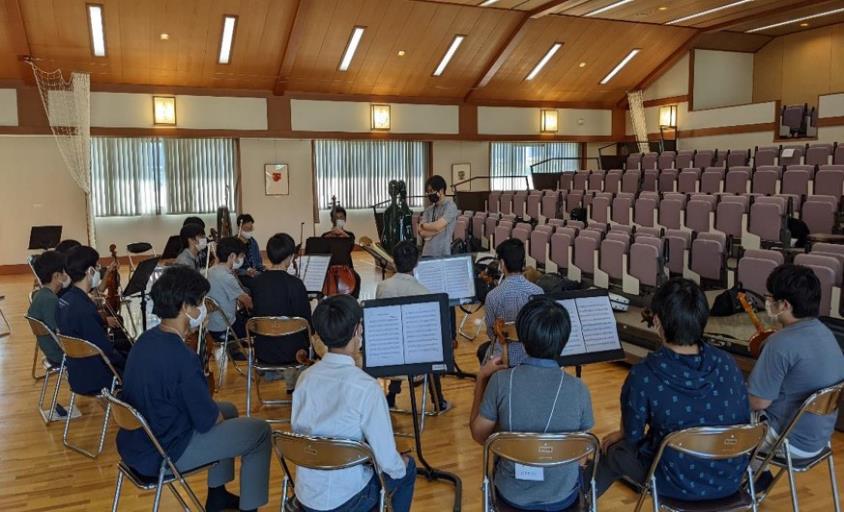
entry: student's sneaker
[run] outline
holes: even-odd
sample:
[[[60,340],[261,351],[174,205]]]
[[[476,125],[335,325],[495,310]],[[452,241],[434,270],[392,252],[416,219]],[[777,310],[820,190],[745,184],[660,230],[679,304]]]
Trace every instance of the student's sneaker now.
[[[396,407],[396,394],[394,393],[389,393],[386,395],[386,399],[388,406],[389,409],[395,409]]]
[[[440,402],[438,409],[439,409],[438,414],[444,414],[449,411],[454,407],[452,403],[448,401],[444,400]]]
[[[52,421],[65,420],[67,417],[68,412],[66,408],[59,404],[57,404],[52,416]],[[72,420],[81,417],[81,412],[75,405],[70,414],[70,419]],[[46,422],[49,414],[49,410],[44,409],[40,411],[43,418]]]

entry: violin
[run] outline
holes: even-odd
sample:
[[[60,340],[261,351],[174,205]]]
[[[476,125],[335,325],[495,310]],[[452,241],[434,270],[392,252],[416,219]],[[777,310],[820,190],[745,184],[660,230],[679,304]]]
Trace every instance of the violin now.
[[[505,368],[509,368],[509,346],[508,348],[509,340],[506,331],[506,322],[501,318],[497,318],[493,325],[493,330],[496,340],[502,348],[501,358]]]
[[[216,342],[210,332],[201,328],[199,331],[191,331],[185,338],[185,342],[192,350],[196,351],[199,356],[210,394],[214,395],[216,391],[216,379],[214,375],[212,361]],[[199,340],[200,332],[204,330],[203,342],[200,346]]]
[[[760,356],[768,337],[776,331],[770,329],[766,329],[756,314],[752,306],[749,302],[744,292],[738,292],[737,297],[742,307],[749,317],[757,332],[751,336],[749,340],[749,349],[752,356],[758,359]]]

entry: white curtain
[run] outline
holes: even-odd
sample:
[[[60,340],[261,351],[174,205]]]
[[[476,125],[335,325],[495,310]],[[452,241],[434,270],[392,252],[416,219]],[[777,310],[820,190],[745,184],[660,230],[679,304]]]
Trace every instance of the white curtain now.
[[[160,140],[155,138],[129,138],[93,137],[91,142],[94,214],[99,217],[108,216],[129,216],[161,213],[161,203],[160,199],[162,166]]]
[[[504,176],[526,176],[528,180],[528,187],[532,189],[531,165],[536,165],[533,172],[552,172],[575,171],[579,168],[580,144],[559,142],[549,143],[527,143],[493,142],[490,149],[490,162],[491,190],[524,190],[526,186],[525,180],[521,178],[508,178]]]
[[[163,140],[165,177],[165,191],[162,205],[167,212],[173,214],[212,212],[223,204],[234,210],[234,188],[237,160],[236,144],[234,139],[220,139],[216,138],[204,139],[169,138]]]

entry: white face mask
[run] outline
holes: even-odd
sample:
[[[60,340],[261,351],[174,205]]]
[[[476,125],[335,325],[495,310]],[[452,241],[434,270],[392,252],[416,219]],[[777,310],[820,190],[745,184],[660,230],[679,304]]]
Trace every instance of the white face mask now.
[[[70,276],[66,275],[61,284],[62,285],[62,289],[67,289],[72,283]]]
[[[248,240],[252,239],[253,235],[253,232],[251,231],[241,231],[241,234],[244,239]]]
[[[243,265],[244,264],[244,260],[241,258],[239,258],[235,260],[233,264],[233,269],[236,270],[240,269]]]
[[[198,240],[197,246],[198,250],[202,251],[206,249],[208,245],[208,239],[203,237]]]
[[[100,272],[95,269],[92,266],[89,270],[90,279],[91,283],[91,288],[93,289],[98,288],[101,282],[101,277]]]
[[[343,229],[345,225],[346,222],[345,219],[337,219],[335,224],[338,229]]]
[[[190,325],[190,330],[198,330],[201,325],[204,321],[207,315],[207,309],[204,301],[199,307],[199,315],[195,318],[186,313],[188,317]]]
[[[773,302],[771,301],[766,301],[765,304],[765,309],[768,316],[773,320],[777,320],[779,315],[783,312],[781,311],[778,313],[774,313],[773,310]]]

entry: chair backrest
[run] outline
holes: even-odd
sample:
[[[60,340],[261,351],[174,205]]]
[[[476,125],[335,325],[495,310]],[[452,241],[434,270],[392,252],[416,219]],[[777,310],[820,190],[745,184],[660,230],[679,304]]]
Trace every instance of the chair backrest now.
[[[740,194],[744,194],[748,191],[747,186],[750,180],[751,172],[751,168],[741,166],[731,167],[726,175],[724,187],[724,193]]]
[[[304,318],[298,317],[283,317],[264,316],[260,317],[252,317],[246,323],[246,330],[250,337],[254,335],[273,337],[287,336],[301,332],[306,332],[310,335],[310,327],[308,323]]]
[[[675,160],[675,167],[679,169],[690,167],[692,167],[695,151],[693,150],[682,150],[677,153]]]
[[[726,163],[728,168],[732,168],[735,166],[747,166],[749,162],[750,154],[750,150],[734,150],[730,149],[728,153]]]
[[[226,313],[220,306],[216,300],[207,295],[206,295],[204,299],[204,303],[207,311],[207,316],[210,317],[215,314],[219,314],[220,316],[230,328],[233,323],[233,319],[229,319]]]
[[[660,154],[658,161],[658,166],[659,170],[673,168],[675,164],[676,152],[672,151],[665,151]]]
[[[511,461],[532,466],[546,467],[572,463],[585,459],[591,456],[599,456],[599,441],[593,434],[586,432],[560,433],[548,434],[511,432],[498,432],[489,437],[485,443],[484,456],[485,470],[489,472],[489,455],[493,454]]]
[[[115,368],[102,350],[94,344],[86,340],[69,336],[58,334],[57,339],[59,346],[68,358],[77,359],[85,359],[93,357],[99,357],[109,369],[118,383],[122,382],[120,374]]]
[[[45,336],[49,336],[56,340],[56,334],[42,321],[27,315],[26,314],[25,318],[28,322],[32,331],[34,336],[38,337]]]
[[[755,425],[739,425],[719,427],[696,427],[675,432],[666,436],[660,449],[660,454],[668,448],[705,460],[723,460],[753,453],[764,439],[768,427],[763,422]]]

